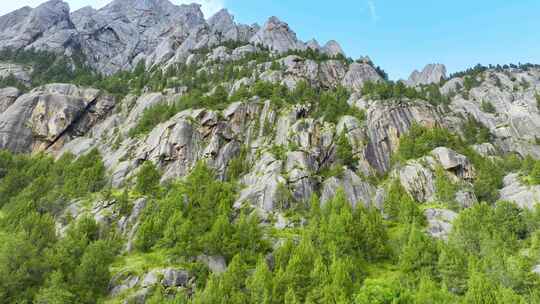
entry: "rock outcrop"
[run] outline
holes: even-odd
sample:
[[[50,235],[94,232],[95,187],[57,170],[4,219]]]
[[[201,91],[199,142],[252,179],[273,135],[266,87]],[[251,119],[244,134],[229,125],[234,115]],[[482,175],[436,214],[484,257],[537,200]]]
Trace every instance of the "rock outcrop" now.
[[[322,47],[322,51],[328,55],[330,56],[345,55],[345,53],[338,42],[334,40],[330,40]]]
[[[88,131],[91,126],[105,117],[114,105],[114,99],[94,89],[79,88],[73,85],[52,84],[35,89],[31,92],[18,97],[0,116],[0,149],[6,149],[16,152],[44,151],[61,142],[68,141],[71,136],[79,136]]]
[[[368,81],[376,82],[382,80],[382,78],[372,66],[366,63],[354,63],[350,65],[348,70],[342,81],[342,85],[347,88],[354,91],[360,91],[362,88],[364,83]]]
[[[367,129],[369,140],[367,148],[365,152],[365,157],[371,166],[381,172],[387,172],[390,168],[390,162],[391,154],[397,149],[399,142],[399,138],[408,131],[412,124],[415,123],[428,127],[434,127],[440,124],[441,119],[434,108],[425,103],[397,104],[395,105],[381,102],[375,104],[368,108],[367,113]]]
[[[533,186],[525,185],[520,179],[519,174],[509,174],[503,179],[504,187],[500,191],[500,200],[507,201],[515,203],[522,208],[533,209],[536,205],[540,203],[540,185]]]
[[[22,8],[4,16],[0,17],[0,48],[21,49],[32,49],[62,53],[70,55],[78,45],[77,32],[70,18],[70,12],[68,4],[59,0],[50,0],[33,9],[26,7]]]
[[[515,152],[523,156],[529,155],[540,158],[540,146],[536,144],[537,134],[540,134],[540,111],[537,105],[536,95],[540,85],[540,69],[531,69],[527,71],[511,70],[501,72],[494,70],[487,70],[481,78],[477,79],[479,85],[466,92],[461,89],[453,99],[450,105],[451,113],[457,117],[454,121],[459,124],[455,128],[460,128],[462,117],[474,119],[489,130],[494,139],[494,144],[502,153]],[[484,112],[483,104],[488,103],[493,106],[494,112]]]
[[[0,62],[0,79],[4,78],[13,77],[17,80],[26,85],[31,85],[31,72],[32,72],[31,68],[22,65],[6,62]]]
[[[18,88],[11,87],[8,87],[0,89],[0,114],[7,110],[16,100],[21,94],[21,93]]]
[[[435,84],[437,84],[446,79],[446,67],[441,64],[429,64],[420,72],[415,70],[410,76],[407,82],[408,85],[413,86]]]
[[[261,29],[250,39],[250,43],[257,45],[259,44],[279,53],[284,53],[290,50],[304,50],[306,47],[304,43],[298,40],[296,34],[292,31],[287,23],[283,22],[276,17],[271,17]]]

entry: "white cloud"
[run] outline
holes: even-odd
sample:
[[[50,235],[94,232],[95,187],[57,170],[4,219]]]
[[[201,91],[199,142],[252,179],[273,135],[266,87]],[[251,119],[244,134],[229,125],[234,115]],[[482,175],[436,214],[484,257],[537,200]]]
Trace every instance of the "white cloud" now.
[[[376,5],[374,0],[371,0],[367,2],[370,14],[371,17],[373,22],[377,22],[379,19],[379,15],[378,17]]]
[[[225,7],[225,0],[168,0],[176,4],[185,4],[196,3],[201,4],[201,8],[206,17],[208,18],[221,9]],[[47,0],[20,0],[16,1],[12,0],[1,0],[0,5],[0,16],[25,6],[36,7]],[[72,11],[89,5],[95,8],[100,8],[111,2],[113,0],[63,0],[69,3]]]

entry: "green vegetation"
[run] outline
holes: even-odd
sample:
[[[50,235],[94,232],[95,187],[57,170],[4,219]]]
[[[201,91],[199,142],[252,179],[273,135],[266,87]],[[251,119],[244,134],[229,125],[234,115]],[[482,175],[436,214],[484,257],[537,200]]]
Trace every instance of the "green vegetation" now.
[[[420,86],[419,89],[405,85],[403,82],[379,81],[381,82],[366,82],[362,89],[362,94],[376,100],[383,100],[402,101],[405,99],[412,100],[422,100],[427,101],[433,105],[447,105],[450,101],[448,97],[441,94],[438,85],[433,84]]]
[[[166,121],[181,111],[192,108],[202,108],[220,110],[224,109],[229,103],[236,101],[247,101],[256,96],[266,100],[270,100],[277,109],[297,104],[308,104],[314,113],[310,114],[316,118],[321,118],[336,125],[340,118],[347,114],[353,116],[361,121],[365,120],[365,113],[347,103],[350,95],[344,88],[340,87],[330,90],[325,90],[314,88],[304,81],[299,82],[292,91],[283,85],[262,81],[258,81],[251,86],[243,86],[230,97],[222,86],[218,86],[213,90],[212,94],[204,95],[201,90],[195,89],[183,95],[177,102],[170,104],[163,103],[155,105],[145,110],[142,117],[134,128],[130,130],[129,135],[133,137],[146,134],[159,124]]]
[[[101,77],[83,64],[83,59],[82,55],[77,55],[70,59],[47,52],[30,50],[20,50],[14,51],[10,49],[4,49],[0,51],[0,61],[6,61],[32,67],[31,79],[34,87],[56,82],[65,83],[73,83],[85,85],[90,85],[101,81]],[[10,82],[20,88],[26,88],[21,84],[8,79],[3,80]]]
[[[481,106],[481,110],[484,112],[494,114],[492,113],[496,113],[496,110],[492,103],[488,101],[482,101]]]
[[[463,127],[463,135],[466,143],[470,145],[477,144],[488,143],[492,141],[492,136],[488,128],[479,122],[473,117],[469,116],[466,120]]]
[[[540,299],[537,290],[540,279],[529,271],[540,256],[533,249],[529,255],[520,254],[525,250],[539,247],[540,209],[532,211],[521,210],[511,203],[479,204],[460,212],[448,242],[435,241],[424,233],[425,219],[420,205],[407,194],[398,181],[391,181],[384,204],[384,218],[379,210],[360,205],[353,209],[342,191],[323,205],[314,195],[308,209],[295,211],[290,202],[283,205],[289,215],[303,218],[304,224],[282,230],[259,224],[261,220],[249,209],[232,208],[238,190],[233,183],[217,180],[214,172],[203,163],[199,163],[187,178],[160,185],[160,172],[149,162],[144,163],[133,180],[134,186],[131,196],[126,189],[113,196],[117,201],[130,201],[144,193],[151,201],[144,210],[135,241],[135,252],[119,256],[121,244],[113,225],[108,228],[83,215],[70,223],[64,237],[56,237],[54,219],[61,209],[56,204],[71,197],[89,198],[110,195],[104,185],[99,154],[94,151],[78,159],[68,156],[54,161],[42,155],[17,156],[4,152],[0,153],[0,183],[3,205],[0,221],[0,276],[10,280],[0,280],[0,303],[34,302],[39,303],[96,303],[106,298],[111,274],[121,271],[141,275],[153,268],[179,264],[195,276],[197,286],[193,291],[155,288],[147,300],[151,303],[430,303],[477,303],[474,299],[496,299],[494,303],[535,303]],[[431,148],[426,138],[439,141],[441,130],[423,130],[416,125],[419,143],[408,142],[405,156],[416,157]],[[206,266],[195,261],[199,255],[224,256],[229,266],[223,274],[211,274]],[[455,189],[440,171],[435,183],[448,185],[439,190],[437,197],[446,203],[452,199]],[[459,141],[452,136],[446,136],[449,145]],[[282,245],[273,247],[269,244],[279,239]],[[245,152],[239,152],[239,161],[245,158]],[[234,172],[244,171],[239,164]],[[231,173],[230,181],[239,174]]]
[[[23,155],[12,155],[6,152],[0,152],[0,202],[4,216],[0,219],[0,276],[0,302],[5,303],[92,303],[97,299],[106,295],[110,277],[109,268],[114,256],[118,253],[118,244],[113,235],[105,231],[101,232],[93,218],[81,218],[71,225],[63,238],[56,237],[54,217],[65,207],[71,198],[83,198],[102,189],[105,184],[105,170],[98,152],[94,151],[75,160],[73,156],[67,155],[56,161],[44,155],[29,156]]]
[[[512,165],[508,168],[510,160],[505,159],[501,160],[485,158],[481,156],[472,149],[468,147],[464,141],[458,136],[443,128],[427,128],[417,125],[412,125],[407,135],[401,137],[399,147],[394,159],[398,161],[404,162],[411,159],[417,159],[426,155],[434,149],[438,147],[447,147],[468,157],[474,166],[476,171],[476,177],[473,184],[475,193],[478,199],[482,201],[493,203],[497,201],[499,196],[498,191],[502,186],[504,177],[507,169],[516,169]],[[473,132],[467,131],[465,133],[470,140],[485,137],[478,134],[474,136]],[[478,132],[483,132],[479,129]]]
[[[530,184],[540,184],[540,161],[529,158],[522,161],[516,155],[499,158],[484,158],[468,146],[492,140],[488,129],[470,116],[462,128],[463,138],[441,127],[428,128],[413,124],[407,135],[402,135],[393,161],[402,163],[425,156],[438,147],[448,147],[468,157],[474,166],[476,176],[470,180],[480,203],[460,212],[447,241],[436,240],[426,234],[425,208],[408,193],[394,175],[380,182],[387,191],[380,210],[360,202],[353,208],[342,188],[326,202],[319,201],[320,191],[313,193],[310,203],[297,201],[288,181],[276,184],[276,210],[282,214],[262,213],[247,206],[239,208],[233,206],[242,190],[237,180],[248,171],[251,161],[247,142],[228,163],[224,176],[219,176],[201,160],[187,177],[162,183],[159,167],[151,161],[143,162],[123,188],[111,189],[101,155],[95,150],[77,158],[67,153],[56,161],[45,155],[15,155],[0,150],[0,303],[102,303],[109,300],[109,283],[113,275],[125,274],[142,276],[150,270],[165,267],[184,267],[194,278],[187,289],[159,288],[149,289],[148,303],[249,303],[353,303],[357,304],[378,303],[540,303],[540,278],[530,271],[540,258],[540,210],[523,210],[511,203],[498,201],[504,174],[519,170]],[[221,64],[208,73],[195,66],[175,65],[164,71],[157,69],[146,71],[143,61],[132,71],[104,77],[77,63],[69,72],[63,70],[72,63],[45,53],[4,51],[0,59],[35,64],[34,85],[53,80],[93,85],[120,96],[130,93],[139,94],[145,90],[160,91],[168,88],[185,87],[187,92],[175,102],[158,104],[146,110],[129,136],[144,136],[160,123],[189,108],[223,109],[233,101],[249,101],[254,95],[271,102],[276,111],[304,104],[310,113],[299,113],[299,119],[314,118],[336,125],[344,115],[355,116],[362,124],[366,113],[348,105],[349,93],[344,88],[320,89],[300,81],[294,89],[258,80],[250,86],[242,86],[231,96],[223,83],[252,75],[254,70],[249,60],[259,63],[272,61],[266,51],[256,53],[236,62]],[[363,93],[371,98],[385,100],[424,100],[436,106],[445,106],[448,102],[435,85],[412,89],[399,82],[366,83]],[[346,168],[356,171],[360,162],[353,148],[357,145],[344,132],[336,136],[335,149],[336,164],[330,168],[323,163],[314,175],[315,183],[322,183],[328,176],[341,176]],[[134,235],[132,252],[120,252],[125,242],[115,222],[132,214],[134,200],[145,196],[147,201]],[[455,196],[461,185],[451,179],[441,167],[435,171],[436,198],[438,205],[457,210]],[[202,256],[223,257],[228,265],[224,273],[212,273],[207,265],[199,261]],[[91,203],[110,203],[113,222],[97,221]],[[298,146],[273,145],[267,149],[279,160],[285,160],[287,152],[298,150]],[[483,68],[479,67],[464,74],[467,91],[476,86]],[[332,58],[310,50],[297,54],[316,61],[333,59],[351,62],[343,57]],[[291,224],[283,229],[276,229],[277,216],[284,216]],[[278,70],[282,68],[274,59],[271,69]],[[487,112],[494,110],[487,103],[481,107]],[[3,79],[7,83],[18,84],[12,79]],[[62,226],[62,234],[57,233],[57,226]],[[228,43],[231,48],[241,45]]]

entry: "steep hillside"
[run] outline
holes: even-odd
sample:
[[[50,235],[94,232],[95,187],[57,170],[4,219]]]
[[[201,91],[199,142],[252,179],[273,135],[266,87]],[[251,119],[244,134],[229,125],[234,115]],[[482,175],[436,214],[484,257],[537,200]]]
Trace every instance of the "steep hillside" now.
[[[405,81],[393,82],[368,57],[349,59],[337,42],[300,41],[287,24],[272,16],[263,26],[237,24],[226,9],[205,20],[198,4],[177,6],[166,0],[116,0],[98,11],[88,7],[71,13],[67,4],[52,0],[36,8],[23,8],[0,18],[0,294],[0,303],[533,303],[540,303],[540,260],[540,65],[480,66],[447,77],[444,65],[432,63]]]

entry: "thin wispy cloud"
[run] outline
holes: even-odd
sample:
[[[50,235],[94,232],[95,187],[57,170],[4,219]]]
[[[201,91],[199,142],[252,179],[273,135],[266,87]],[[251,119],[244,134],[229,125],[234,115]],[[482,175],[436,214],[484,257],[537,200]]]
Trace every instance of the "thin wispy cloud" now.
[[[369,10],[369,11],[372,21],[376,23],[379,19],[379,17],[377,13],[377,9],[376,6],[375,1],[371,0],[367,2]]]

